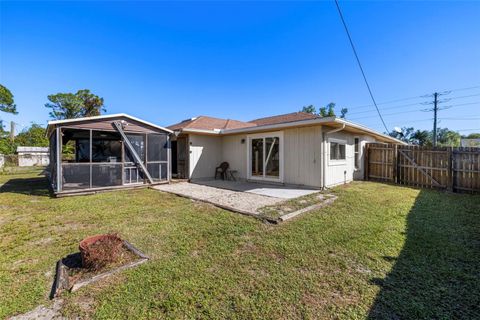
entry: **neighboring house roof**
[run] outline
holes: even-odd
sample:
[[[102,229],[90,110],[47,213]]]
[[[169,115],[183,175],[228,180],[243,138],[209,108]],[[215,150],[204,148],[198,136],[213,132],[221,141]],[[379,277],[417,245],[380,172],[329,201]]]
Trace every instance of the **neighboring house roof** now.
[[[162,127],[135,117],[124,113],[117,114],[106,115],[87,117],[71,119],[57,120],[48,122],[47,131],[47,137],[50,131],[54,126],[64,124],[69,124],[86,121],[105,120],[112,118],[117,118],[122,117],[130,119],[139,122],[148,126],[162,130],[170,133],[174,132],[172,130]]]
[[[471,139],[464,138],[466,139],[461,139],[460,143],[461,147],[480,147],[480,138],[469,138]]]
[[[302,112],[295,112],[291,113],[273,116],[261,118],[249,121],[250,122],[255,124],[259,126],[264,125],[271,125],[275,124],[291,122],[295,121],[308,120],[319,118],[319,116],[310,113]]]
[[[213,131],[225,129],[235,129],[248,127],[255,126],[255,124],[229,119],[223,119],[205,116],[199,116],[194,118],[188,119],[174,125],[168,126],[169,129],[174,131],[186,129],[203,130],[209,130]]]

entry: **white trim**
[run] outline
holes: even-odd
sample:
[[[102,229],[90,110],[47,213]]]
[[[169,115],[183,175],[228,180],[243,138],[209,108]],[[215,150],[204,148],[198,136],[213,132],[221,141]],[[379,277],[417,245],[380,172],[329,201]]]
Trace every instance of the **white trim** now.
[[[334,117],[320,117],[315,119],[295,121],[289,122],[270,125],[256,126],[234,129],[222,129],[219,134],[232,134],[254,132],[259,131],[276,130],[286,128],[319,124],[337,124],[344,125],[348,128],[352,128],[357,129],[370,134],[381,138],[390,142],[407,145],[407,143],[371,129],[362,125]]]
[[[195,129],[191,128],[183,128],[185,129],[180,129],[178,132],[177,130],[174,132],[189,133],[201,133],[215,135],[220,135],[221,131],[222,130],[217,129],[213,130]]]
[[[247,151],[247,179],[250,180],[264,181],[277,182],[283,183],[284,179],[284,135],[283,131],[278,131],[274,132],[269,132],[247,135],[247,141],[246,145]],[[262,138],[264,139],[270,137],[279,137],[279,160],[280,170],[278,178],[271,177],[266,175],[264,158],[262,159],[263,171],[263,177],[252,176],[251,172],[251,168],[252,162],[250,157],[251,155],[251,143],[252,139],[257,139]],[[263,145],[264,150],[263,153],[263,157],[267,156],[265,150],[266,147],[265,142]]]
[[[163,130],[169,133],[173,133],[173,131],[169,129],[162,127],[146,121],[124,113],[120,113],[118,114],[104,115],[88,117],[69,119],[49,121],[48,123],[47,130],[48,132],[48,127],[59,124],[71,123],[78,122],[94,120],[99,120],[120,117],[125,117],[139,122],[158,129]]]
[[[362,141],[359,136],[355,136],[357,135],[353,136],[353,154],[354,160],[353,165],[354,173],[358,171],[361,171],[361,149]],[[356,153],[355,148],[355,139],[359,140],[358,141],[358,150]],[[358,167],[356,167],[355,163],[357,160],[357,153],[358,155]]]

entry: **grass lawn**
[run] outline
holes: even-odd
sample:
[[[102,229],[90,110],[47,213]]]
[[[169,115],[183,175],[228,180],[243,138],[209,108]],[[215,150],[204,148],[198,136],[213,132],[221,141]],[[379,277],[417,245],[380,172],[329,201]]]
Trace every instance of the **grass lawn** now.
[[[28,171],[17,175],[0,176],[0,201],[0,319],[25,312],[41,304],[50,304],[47,299],[54,273],[55,262],[61,257],[77,251],[78,242],[86,236],[107,232],[116,232],[152,257],[151,261],[74,293],[65,295],[62,312],[69,317],[110,319],[119,318],[273,318],[375,318],[384,319],[431,318],[440,319],[480,317],[480,196],[450,194],[375,183],[357,183],[333,189],[338,198],[332,205],[279,225],[268,225],[254,219],[179,197],[148,189],[112,192],[89,196],[56,199],[48,197],[44,179],[38,176],[38,171]]]

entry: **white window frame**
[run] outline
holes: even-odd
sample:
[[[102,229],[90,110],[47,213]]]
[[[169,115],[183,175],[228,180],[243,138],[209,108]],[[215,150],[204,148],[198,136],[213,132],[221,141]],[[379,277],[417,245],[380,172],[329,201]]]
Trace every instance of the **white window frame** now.
[[[354,166],[354,171],[360,171],[361,169],[361,155],[362,145],[362,141],[359,136],[354,136],[353,141],[353,145],[354,163],[353,168]],[[358,151],[355,151],[355,139],[358,139]],[[358,158],[358,166],[355,165],[355,162]]]
[[[341,165],[346,165],[347,155],[347,144],[348,146],[347,140],[338,139],[334,138],[330,138],[329,137],[328,142],[327,151],[328,149],[327,155],[328,163],[330,166]],[[345,145],[345,159],[333,160],[331,158],[330,149],[331,151],[330,143],[332,142]]]
[[[284,131],[278,131],[276,132],[268,132],[264,133],[254,134],[247,135],[247,145],[246,143],[247,151],[247,179],[252,180],[266,181],[277,182],[283,183],[284,179]],[[280,168],[279,177],[275,178],[271,176],[267,176],[265,168],[266,164],[265,162],[266,150],[265,138],[269,138],[270,137],[279,137],[279,162]],[[260,138],[264,138],[263,149],[263,157],[262,161],[263,165],[263,177],[253,176],[252,177],[251,170],[252,163],[251,158],[251,145],[252,139],[258,139]]]

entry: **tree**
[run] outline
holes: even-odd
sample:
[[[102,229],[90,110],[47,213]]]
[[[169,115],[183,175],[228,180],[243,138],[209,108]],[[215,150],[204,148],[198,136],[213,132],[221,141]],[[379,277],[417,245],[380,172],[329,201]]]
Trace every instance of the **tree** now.
[[[51,95],[47,97],[50,102],[44,106],[53,110],[49,113],[51,118],[58,120],[77,118],[82,117],[83,115],[82,101],[74,94],[70,93],[59,93]]]
[[[480,139],[480,133],[472,133],[468,135],[462,138],[473,139]]]
[[[79,90],[76,95],[83,103],[83,116],[86,117],[93,116],[97,116],[106,111],[104,107],[104,99],[96,95],[91,93],[87,88],[83,90]]]
[[[433,146],[433,131],[423,130],[417,130],[415,131],[413,127],[402,127],[401,132],[393,131],[388,134],[393,137],[408,143],[417,145],[426,146]],[[460,141],[461,137],[458,133],[447,128],[437,128],[437,146],[449,146],[456,147],[460,146]]]
[[[5,154],[14,154],[18,146],[24,146],[45,147],[49,145],[49,141],[46,137],[46,129],[40,125],[33,122],[30,127],[25,129],[16,136],[14,141],[8,138],[9,137],[9,133],[5,131],[0,133],[0,153]]]
[[[412,135],[411,137],[411,141],[410,142],[416,145],[427,146],[431,146],[432,144],[431,133],[427,130],[416,130]]]
[[[6,112],[7,113],[18,114],[15,103],[14,102],[13,96],[9,89],[8,89],[4,86],[0,84],[0,111]]]
[[[51,118],[58,120],[68,119],[100,115],[105,109],[103,104],[104,99],[92,94],[89,90],[86,89],[77,91],[77,93],[59,93],[48,96],[49,103],[44,106],[53,110],[49,113]]]
[[[447,128],[440,128],[438,129],[437,130],[437,142],[438,146],[451,146],[456,147],[460,146],[461,135],[457,132],[450,130]]]
[[[307,105],[309,106],[304,106],[301,111],[302,112],[314,114],[316,114],[316,109],[314,105]]]
[[[24,130],[16,136],[15,140],[18,145],[27,146],[46,147],[49,145],[49,141],[46,136],[46,129],[40,125],[33,122],[28,129]]]
[[[392,137],[408,143],[411,143],[412,141],[412,135],[414,131],[414,128],[412,127],[402,127],[400,131],[393,130],[387,134]]]
[[[335,103],[331,102],[332,103],[327,104],[327,106],[319,108],[319,115],[322,117],[335,117],[335,110],[334,112],[335,107]]]
[[[324,107],[320,107],[317,114],[315,106],[313,105],[304,106],[301,111],[302,112],[310,113],[313,114],[317,115],[321,117],[336,117],[335,110],[336,103],[331,102]],[[348,108],[342,108],[341,111],[341,118],[345,118],[346,113],[348,112]]]

